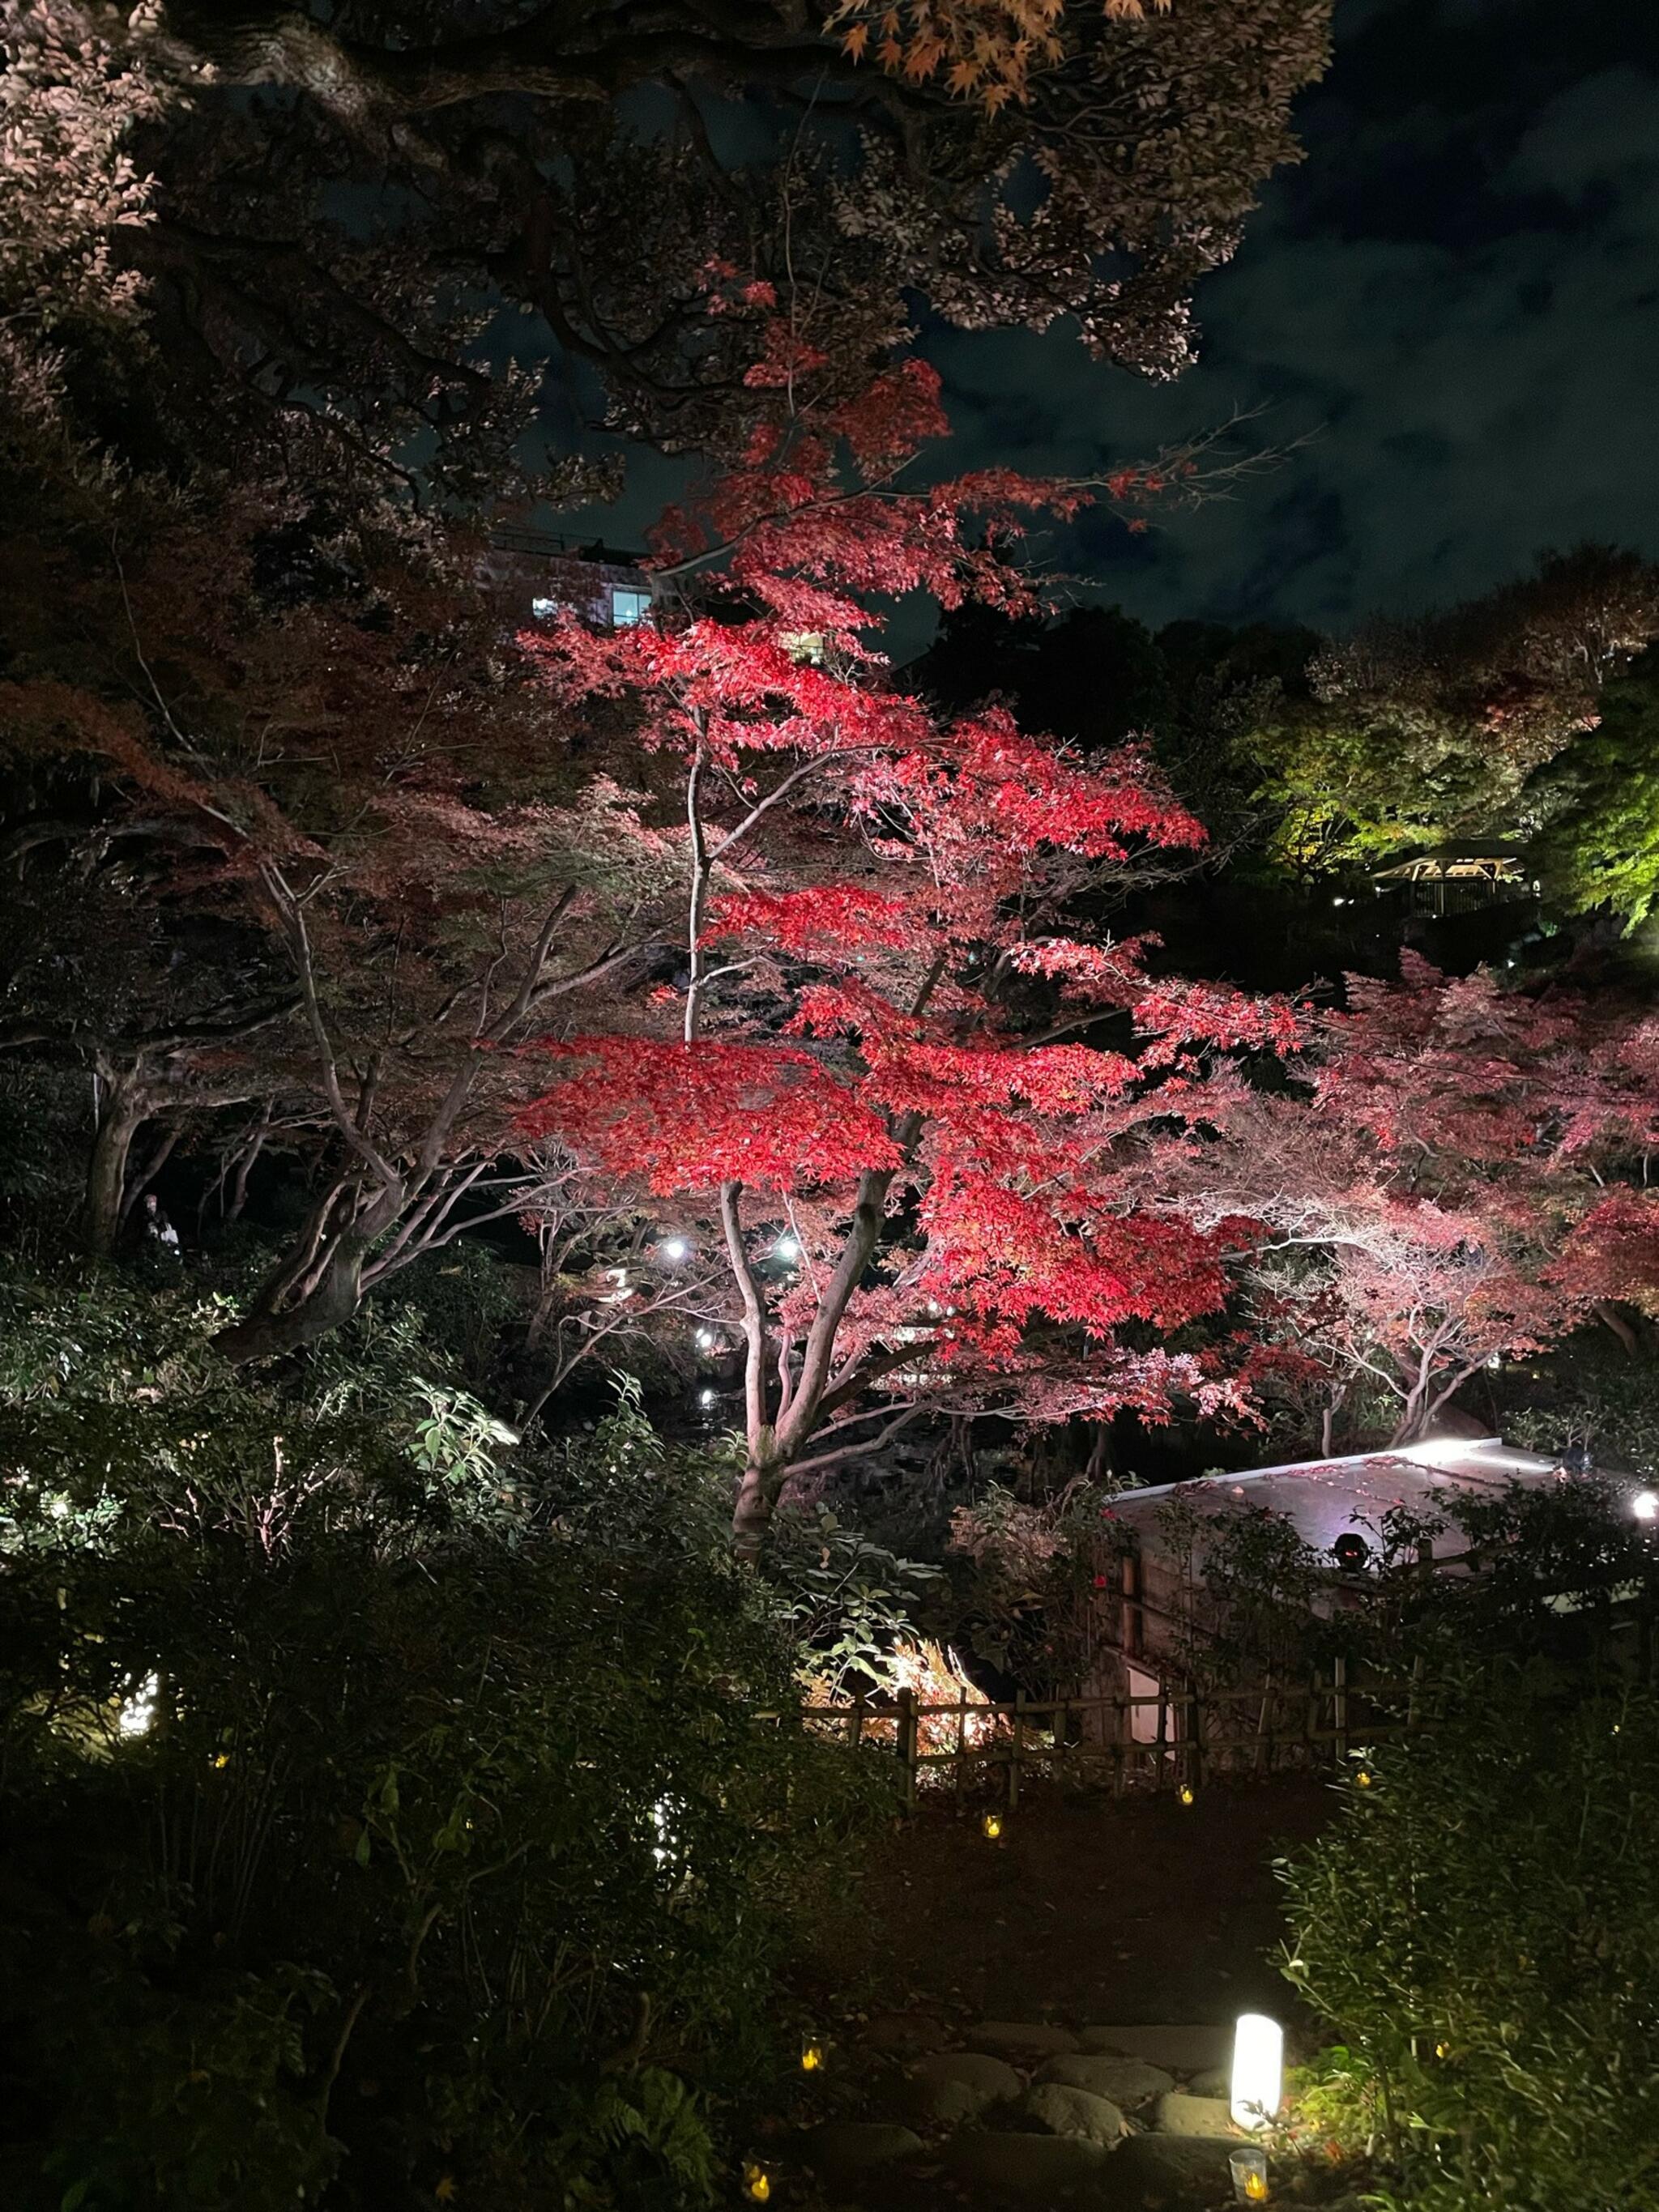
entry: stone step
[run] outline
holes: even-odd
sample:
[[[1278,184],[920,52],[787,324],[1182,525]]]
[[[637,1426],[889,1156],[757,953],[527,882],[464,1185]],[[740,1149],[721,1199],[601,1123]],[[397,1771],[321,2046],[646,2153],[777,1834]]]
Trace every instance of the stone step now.
[[[1130,2111],[1176,2087],[1176,2078],[1169,2072],[1139,2059],[1105,2054],[1069,2053],[1049,2058],[1037,2070],[1033,2079],[1038,2083],[1055,2083],[1079,2088],[1104,2098]]]
[[[1176,2073],[1190,2074],[1231,2065],[1234,2030],[1231,2022],[1224,2025],[1091,2025],[1084,2028],[1073,2045],[1090,2054],[1111,2053],[1135,2058]]]
[[[988,2052],[1016,2063],[1034,2063],[1052,2056],[1079,2051],[1080,2039],[1068,2029],[1050,2024],[984,2021],[967,2031],[963,2039],[974,2050]]]

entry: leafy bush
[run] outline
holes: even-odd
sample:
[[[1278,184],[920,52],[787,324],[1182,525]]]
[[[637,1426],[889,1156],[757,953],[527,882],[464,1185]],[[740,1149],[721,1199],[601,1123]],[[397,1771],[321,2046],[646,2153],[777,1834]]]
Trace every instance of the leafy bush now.
[[[1598,2212],[1659,2205],[1659,2016],[1651,1971],[1659,1940],[1659,1699],[1648,1691],[1596,1692],[1539,1660],[1453,1686],[1431,1730],[1367,1757],[1370,1786],[1347,1785],[1340,1815],[1323,1838],[1284,1867],[1294,1939],[1286,1971],[1301,1994],[1342,2039],[1315,2098],[1321,2130],[1376,2139],[1384,2161],[1383,2185],[1370,2203],[1402,2211]]]
[[[212,1317],[179,1295],[121,1309],[118,1287],[76,1294],[15,1287],[0,1317],[0,1476],[9,1515],[0,1578],[0,2027],[11,2087],[0,2118],[0,2175],[18,2212],[220,2212],[321,2202],[346,2212],[447,2199],[499,2210],[701,2203],[714,2184],[723,2124],[787,2060],[776,1978],[808,1915],[836,1887],[848,1839],[884,1804],[883,1761],[853,1759],[788,1723],[796,1654],[763,1588],[665,1505],[715,1492],[718,1475],[663,1446],[631,1405],[565,1443],[550,1468],[507,1472],[507,1435],[451,1383],[396,1375],[416,1340],[353,1369],[344,1350],[277,1384],[228,1376],[202,1348]]]
[[[1624,1463],[1638,1469],[1659,1468],[1659,1374],[1651,1358],[1633,1358],[1607,1333],[1599,1329],[1580,1331],[1552,1358],[1511,1385],[1525,1397],[1504,1413],[1504,1433],[1519,1443],[1548,1454],[1583,1448],[1603,1465]]]
[[[975,1655],[1003,1673],[1034,1686],[1080,1686],[1088,1677],[1099,1634],[1097,1595],[1116,1546],[1106,1489],[1079,1477],[1042,1503],[1030,1504],[1001,1483],[990,1483],[982,1497],[952,1511],[948,1547],[956,1565],[957,1594],[968,1638]]]
[[[917,1639],[915,1610],[944,1577],[937,1566],[898,1557],[823,1509],[812,1513],[786,1508],[775,1516],[762,1562],[774,1605],[800,1649],[805,1667],[826,1694],[836,1698],[893,1692],[902,1685],[897,1656],[913,1653]]]

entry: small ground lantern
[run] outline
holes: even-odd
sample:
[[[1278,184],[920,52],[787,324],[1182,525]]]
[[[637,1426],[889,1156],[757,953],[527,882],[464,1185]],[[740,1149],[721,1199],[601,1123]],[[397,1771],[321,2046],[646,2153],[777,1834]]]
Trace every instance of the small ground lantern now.
[[[750,2200],[760,2203],[768,2203],[772,2194],[771,2177],[767,2168],[760,2164],[752,2162],[745,2165],[743,2170],[744,2196]]]
[[[1231,2088],[1231,2112],[1235,2124],[1248,2130],[1263,2129],[1277,2113],[1282,2094],[1283,2031],[1278,2023],[1262,2014],[1245,2014],[1238,2017],[1236,2027]]]
[[[981,1832],[987,1839],[994,1841],[1000,1839],[1003,1832],[1003,1816],[999,1813],[992,1811],[985,1814],[981,1820]]]
[[[1245,2203],[1259,2203],[1266,2202],[1268,2193],[1266,2155],[1259,2150],[1245,2149],[1232,2154],[1229,2161],[1236,2201]]]
[[[810,2034],[803,2039],[800,2052],[800,2065],[803,2071],[811,2072],[820,2070],[825,2063],[825,2051],[823,2043],[816,2037]]]
[[[1195,1791],[1191,1784],[1184,1783],[1180,1786],[1177,1795],[1179,1803],[1185,1808],[1191,1808],[1195,1803]]]

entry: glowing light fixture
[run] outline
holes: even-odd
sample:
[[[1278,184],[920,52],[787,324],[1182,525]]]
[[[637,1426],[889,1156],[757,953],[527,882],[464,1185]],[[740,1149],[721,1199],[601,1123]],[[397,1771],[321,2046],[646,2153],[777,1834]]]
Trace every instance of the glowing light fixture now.
[[[688,1255],[690,1248],[686,1239],[678,1236],[672,1236],[663,1241],[659,1248],[661,1256],[671,1263],[677,1263],[684,1260]]]
[[[666,1866],[678,1857],[679,1841],[674,1825],[675,1810],[670,1800],[665,1798],[657,1801],[653,1808],[653,1825],[656,1840],[653,1846],[652,1856],[659,1869]]]
[[[1195,1803],[1195,1792],[1191,1784],[1183,1783],[1180,1787],[1177,1793],[1178,1801],[1182,1807],[1191,1808]]]
[[[1283,2030],[1278,2022],[1261,2014],[1244,2014],[1238,2017],[1236,2027],[1231,2081],[1231,2113],[1235,2124],[1254,2130],[1265,2127],[1277,2112],[1282,2094],[1283,2065]]]
[[[713,1407],[716,1401],[716,1393],[713,1389],[705,1387],[699,1392],[699,1404],[705,1407]]]
[[[1002,1836],[1004,1825],[1002,1815],[995,1812],[988,1812],[983,1815],[981,1825],[982,1833],[988,1840],[997,1840]]]
[[[714,1348],[717,1340],[714,1332],[707,1328],[702,1328],[697,1332],[696,1340],[697,1346],[700,1350],[708,1351]]]
[[[775,1256],[787,1264],[799,1259],[801,1248],[798,1239],[791,1234],[786,1233],[776,1239],[773,1249]]]
[[[1632,1504],[1632,1512],[1638,1520],[1646,1522],[1651,1522],[1659,1518],[1659,1494],[1651,1490],[1643,1490],[1636,1494]]]
[[[1267,2202],[1268,2192],[1266,2155],[1259,2150],[1245,2149],[1232,2154],[1229,2161],[1236,2201],[1245,2203],[1259,2203]]]
[[[118,1709],[116,1722],[118,1734],[126,1739],[147,1733],[154,1723],[160,1686],[158,1675],[152,1671],[135,1691],[124,1700]]]
[[[815,2037],[809,2036],[803,2040],[800,2054],[800,2066],[804,2072],[812,2072],[822,2069],[826,2059],[823,2045]]]
[[[763,2203],[769,2201],[771,2195],[771,2179],[764,2166],[751,2162],[744,2166],[744,2185],[745,2196],[752,2201]]]

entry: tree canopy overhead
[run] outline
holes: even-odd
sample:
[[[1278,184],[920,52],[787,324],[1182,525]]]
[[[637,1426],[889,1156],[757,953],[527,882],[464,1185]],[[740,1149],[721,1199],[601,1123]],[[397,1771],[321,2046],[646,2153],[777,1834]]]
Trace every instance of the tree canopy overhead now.
[[[309,446],[453,502],[502,499],[518,478],[540,378],[506,361],[553,352],[599,371],[618,425],[672,444],[718,443],[750,360],[739,330],[712,332],[702,313],[702,271],[719,258],[781,283],[792,277],[841,307],[865,362],[904,325],[908,297],[963,326],[1045,325],[1070,314],[1095,352],[1156,375],[1175,374],[1192,354],[1192,287],[1231,253],[1262,179],[1296,153],[1288,106],[1326,61],[1327,0],[1182,0],[1169,14],[1137,21],[1081,3],[1054,27],[1062,52],[1030,71],[1022,100],[967,104],[914,55],[896,76],[860,58],[828,18],[789,4],[665,0],[647,11],[609,5],[285,6],[258,0],[169,0],[132,12],[99,0],[9,1],[0,18],[11,61],[13,276],[67,343],[90,308],[139,297],[169,377],[79,392],[104,435],[142,447],[160,417],[184,418],[198,458],[253,439],[299,461]],[[75,204],[40,191],[73,167],[89,181]],[[971,10],[957,26],[970,64],[982,34]]]

